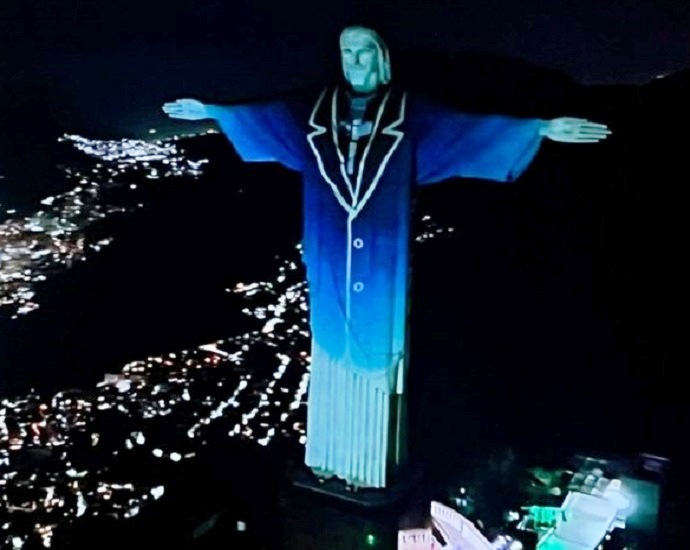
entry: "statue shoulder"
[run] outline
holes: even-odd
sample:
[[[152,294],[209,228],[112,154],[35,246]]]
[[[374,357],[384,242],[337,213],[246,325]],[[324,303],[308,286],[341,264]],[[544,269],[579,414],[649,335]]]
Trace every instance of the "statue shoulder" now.
[[[441,103],[429,95],[413,90],[404,90],[406,101],[408,114],[423,118],[436,114],[442,107]]]

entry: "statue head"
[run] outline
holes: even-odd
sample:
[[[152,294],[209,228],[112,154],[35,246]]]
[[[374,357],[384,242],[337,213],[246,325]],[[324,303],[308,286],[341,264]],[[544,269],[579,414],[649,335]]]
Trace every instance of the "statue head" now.
[[[391,79],[390,61],[388,48],[376,31],[362,26],[352,26],[344,29],[340,36],[340,46],[343,74],[345,79],[355,92],[368,93],[375,91],[380,87],[389,83]]]

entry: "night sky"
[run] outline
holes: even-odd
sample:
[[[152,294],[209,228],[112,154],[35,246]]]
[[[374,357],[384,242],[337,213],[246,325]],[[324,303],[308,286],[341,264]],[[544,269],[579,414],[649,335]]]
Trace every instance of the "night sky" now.
[[[266,74],[278,72],[273,78],[281,85],[289,70],[307,79],[323,69],[323,48],[332,47],[333,31],[352,19],[363,15],[379,21],[392,43],[421,48],[430,47],[452,51],[474,49],[519,57],[536,64],[563,70],[582,82],[638,82],[685,67],[690,56],[690,5],[682,0],[586,1],[562,0],[491,1],[407,0],[400,2],[360,2],[364,10],[356,2],[274,1],[170,0],[164,3],[136,0],[78,2],[74,0],[38,0],[29,3],[13,0],[4,4],[0,33],[6,66],[13,72],[20,69],[31,80],[44,68],[57,79],[80,77],[83,87],[96,94],[108,96],[103,78],[130,76],[130,83],[163,80],[182,80],[198,73],[225,71],[242,80],[267,80]],[[196,54],[201,67],[194,72],[191,61]],[[165,75],[172,66],[181,70],[175,75]],[[106,66],[96,73],[90,74],[98,66]],[[213,82],[214,74],[207,74],[208,82]],[[276,48],[287,50],[276,55]]]
[[[405,0],[398,2],[360,2],[366,9],[353,2],[301,0],[296,2],[199,0],[135,0],[79,2],[75,0],[4,1],[0,24],[0,87],[24,87],[39,100],[38,108],[54,105],[51,121],[97,132],[126,133],[139,131],[148,124],[162,123],[157,111],[159,101],[185,93],[247,96],[312,83],[322,78],[336,58],[323,52],[334,52],[336,31],[348,22],[360,18],[377,23],[394,48],[425,49],[447,52],[475,50],[516,57],[543,67],[561,70],[582,83],[637,83],[686,68],[690,59],[690,3],[680,0],[586,1],[564,0],[468,0]]]

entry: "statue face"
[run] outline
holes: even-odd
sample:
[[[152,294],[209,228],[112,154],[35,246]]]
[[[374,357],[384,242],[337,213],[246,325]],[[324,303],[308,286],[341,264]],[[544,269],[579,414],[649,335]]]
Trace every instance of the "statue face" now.
[[[380,67],[381,55],[380,45],[374,40],[374,36],[370,30],[359,27],[351,27],[343,31],[340,40],[340,47],[343,73],[346,80],[355,91],[363,93],[373,92],[384,83],[382,77],[382,67]]]

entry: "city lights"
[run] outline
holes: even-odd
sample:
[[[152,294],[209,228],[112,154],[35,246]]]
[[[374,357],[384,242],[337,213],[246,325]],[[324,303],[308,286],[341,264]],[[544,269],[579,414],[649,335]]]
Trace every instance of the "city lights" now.
[[[285,258],[279,259],[272,280],[237,283],[225,291],[240,296],[251,329],[225,339],[128,362],[119,373],[108,374],[94,388],[62,391],[50,397],[33,394],[0,400],[0,530],[0,547],[19,548],[36,535],[46,549],[59,542],[61,529],[85,518],[107,515],[123,520],[135,517],[165,494],[165,483],[152,469],[145,484],[112,479],[111,474],[124,459],[166,464],[179,469],[208,442],[212,430],[268,447],[279,437],[303,446],[306,441],[306,399],[309,382],[309,356],[308,292],[300,260],[301,248],[297,245]],[[147,180],[200,175],[205,160],[189,161],[177,144],[178,138],[161,142],[89,140],[78,136],[65,136],[63,140],[97,161],[92,171],[64,168],[65,177],[75,185],[70,192],[44,198],[38,211],[8,219],[0,225],[0,306],[15,317],[37,309],[41,282],[111,244],[112,237],[90,239],[89,226],[109,216],[126,214],[141,207],[136,194]],[[449,233],[425,216],[418,242]],[[19,467],[27,455],[51,457],[47,462],[37,462],[32,475]],[[115,186],[129,198],[114,204],[108,190]],[[49,513],[50,523],[40,520]]]
[[[72,188],[65,193],[44,198],[35,212],[18,215],[15,209],[6,210],[6,214],[11,217],[0,223],[0,308],[10,311],[14,317],[28,314],[38,308],[37,286],[53,274],[70,268],[77,262],[83,261],[92,253],[97,253],[112,243],[112,237],[93,238],[90,229],[99,221],[139,209],[142,205],[133,201],[130,192],[117,199],[112,192],[116,189],[127,189],[132,193],[140,187],[135,182],[150,180],[163,180],[178,177],[200,177],[206,159],[194,161],[186,159],[183,151],[173,142],[148,142],[136,140],[102,141],[88,139],[74,135],[65,135],[60,141],[69,144],[90,157],[100,161],[91,168],[62,168],[63,177]]]

